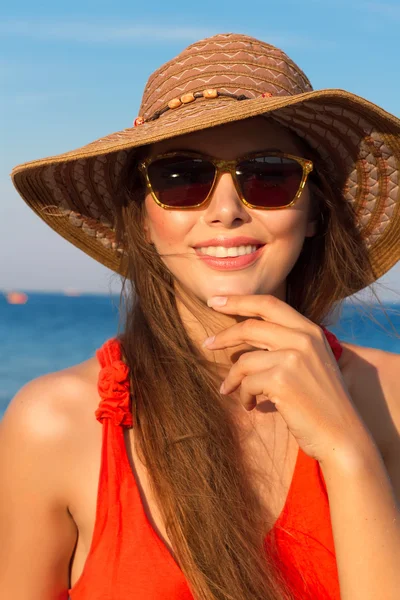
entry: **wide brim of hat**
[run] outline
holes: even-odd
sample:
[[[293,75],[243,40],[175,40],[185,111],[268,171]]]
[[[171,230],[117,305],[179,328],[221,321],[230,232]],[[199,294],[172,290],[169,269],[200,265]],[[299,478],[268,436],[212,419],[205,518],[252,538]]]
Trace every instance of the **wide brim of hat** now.
[[[122,275],[126,272],[124,250],[115,243],[113,196],[118,184],[118,178],[130,150],[174,137],[261,115],[270,116],[302,137],[318,152],[333,177],[343,181],[343,200],[352,204],[357,219],[356,223],[369,251],[375,279],[387,272],[400,258],[400,209],[399,186],[400,160],[400,119],[365,99],[344,90],[327,89],[290,96],[262,97],[241,101],[223,98],[213,100],[199,99],[192,103],[166,112],[159,119],[113,133],[72,151],[18,165],[12,170],[11,177],[18,192],[35,213],[59,234],[99,262]]]

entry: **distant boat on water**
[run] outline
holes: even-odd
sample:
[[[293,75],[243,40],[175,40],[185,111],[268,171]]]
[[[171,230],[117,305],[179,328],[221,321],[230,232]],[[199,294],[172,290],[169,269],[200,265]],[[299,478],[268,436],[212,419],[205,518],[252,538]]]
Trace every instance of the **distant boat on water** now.
[[[28,300],[28,296],[26,293],[13,291],[14,292],[9,292],[5,294],[6,299],[9,304],[25,304]]]
[[[80,292],[76,289],[72,288],[68,288],[64,290],[64,295],[73,297],[77,297],[80,296]]]

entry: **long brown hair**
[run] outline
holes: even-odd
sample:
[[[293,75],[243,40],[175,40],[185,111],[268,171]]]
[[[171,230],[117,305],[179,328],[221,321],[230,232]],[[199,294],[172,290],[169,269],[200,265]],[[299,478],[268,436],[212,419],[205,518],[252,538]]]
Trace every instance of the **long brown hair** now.
[[[143,228],[145,211],[143,186],[133,165],[138,158],[136,151],[122,173],[119,193],[116,198],[118,241],[124,245],[127,255],[127,275],[123,282],[124,332],[120,337],[125,361],[130,366],[135,443],[138,454],[148,470],[151,485],[178,563],[186,578],[196,600],[290,600],[294,597],[281,574],[275,546],[272,542],[267,550],[264,544],[265,534],[273,525],[272,516],[262,511],[257,495],[250,484],[235,425],[221,402],[218,379],[186,331],[177,308],[177,285],[154,246],[146,241]],[[288,303],[305,316],[320,325],[339,299],[372,283],[373,275],[367,252],[356,230],[350,205],[342,201],[339,207],[340,181],[336,188],[330,184],[318,157],[313,156],[316,168],[310,182],[313,206],[319,216],[319,231],[315,237],[306,238],[299,259],[288,277]],[[190,310],[197,306],[198,320],[202,318],[201,303],[193,299]]]

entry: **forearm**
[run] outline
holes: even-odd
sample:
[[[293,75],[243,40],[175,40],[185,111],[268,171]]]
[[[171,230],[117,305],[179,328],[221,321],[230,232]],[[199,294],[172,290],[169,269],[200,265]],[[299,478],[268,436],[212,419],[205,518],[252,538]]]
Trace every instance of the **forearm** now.
[[[400,513],[387,472],[381,457],[373,444],[364,450],[340,456],[321,466],[328,494],[341,594],[341,600],[398,600],[400,591]]]

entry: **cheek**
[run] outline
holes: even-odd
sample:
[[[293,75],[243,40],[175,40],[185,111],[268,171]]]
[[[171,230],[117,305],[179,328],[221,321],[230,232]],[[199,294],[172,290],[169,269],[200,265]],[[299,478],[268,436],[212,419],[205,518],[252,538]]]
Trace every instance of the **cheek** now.
[[[290,239],[294,241],[298,238],[302,240],[305,234],[307,222],[306,214],[304,211],[293,209],[294,210],[284,209],[280,211],[271,211],[262,217],[266,231],[268,231],[273,239]]]
[[[165,249],[180,245],[184,242],[187,234],[193,226],[193,216],[183,211],[166,210],[158,206],[151,197],[146,196],[146,221],[148,230],[151,240],[155,245],[158,251],[161,252]]]

